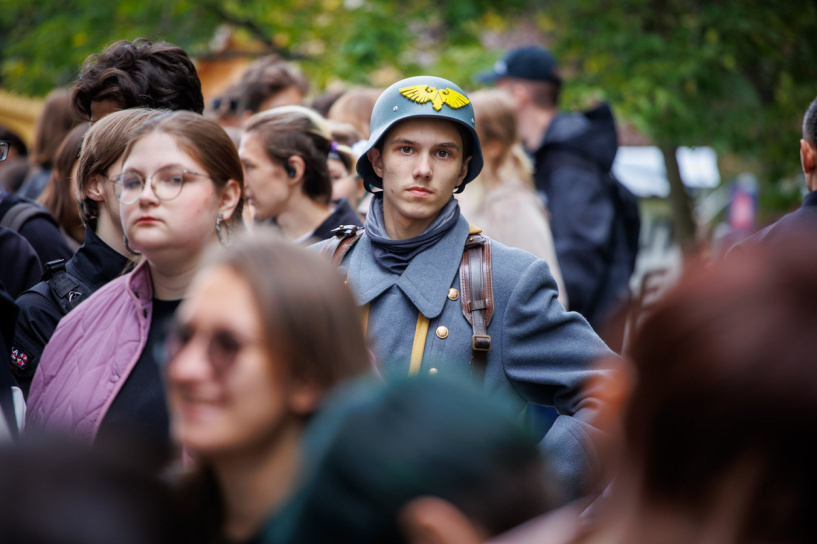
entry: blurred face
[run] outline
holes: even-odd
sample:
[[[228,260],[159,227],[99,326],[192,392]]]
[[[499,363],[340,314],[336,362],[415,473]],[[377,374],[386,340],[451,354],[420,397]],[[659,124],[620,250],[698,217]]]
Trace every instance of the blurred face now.
[[[167,369],[168,397],[173,433],[176,440],[204,457],[245,450],[273,441],[283,427],[294,423],[296,419],[288,407],[289,384],[276,369],[276,363],[265,347],[261,319],[254,296],[245,278],[230,268],[216,266],[198,275],[192,284],[188,296],[177,311],[179,329],[174,337],[179,340],[170,351],[175,353]]]
[[[256,219],[274,218],[284,211],[290,198],[293,185],[292,180],[283,167],[270,159],[260,138],[255,132],[249,132],[242,136],[239,148],[239,156],[244,167],[245,179],[245,192],[249,204],[253,206]]]
[[[359,188],[362,189],[362,185],[357,178],[349,173],[342,161],[330,158],[328,161],[328,168],[330,177],[332,184],[332,200],[346,199],[354,206],[358,201],[361,195],[359,195]]]
[[[284,89],[266,99],[259,108],[259,112],[282,106],[293,105],[300,105],[303,101],[304,96],[297,87],[293,86]]]
[[[414,118],[400,122],[388,132],[383,142],[382,150],[372,149],[368,154],[375,172],[383,179],[384,199],[384,221],[388,233],[392,238],[403,239],[419,235],[433,220],[450,199],[454,190],[465,178],[470,157],[463,158],[463,143],[459,132],[453,122],[442,119]]]
[[[135,203],[129,204],[120,203],[121,220],[131,246],[144,254],[149,261],[163,255],[179,260],[192,256],[197,257],[207,245],[217,240],[215,225],[220,208],[220,199],[213,181],[206,173],[206,169],[179,146],[173,136],[162,132],[153,132],[143,137],[134,145],[130,154],[125,160],[122,171],[128,173],[138,173],[144,181],[144,188]],[[160,200],[151,186],[155,173],[170,167],[196,173],[184,174],[180,193],[170,200]],[[225,219],[229,219],[232,210],[226,210]]]

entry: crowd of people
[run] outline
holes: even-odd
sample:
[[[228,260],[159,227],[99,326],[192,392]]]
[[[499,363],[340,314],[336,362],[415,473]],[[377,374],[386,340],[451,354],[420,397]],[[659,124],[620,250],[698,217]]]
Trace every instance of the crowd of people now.
[[[194,63],[181,47],[141,38],[112,44],[86,60],[73,87],[51,92],[39,120],[32,153],[14,132],[0,128],[0,414],[0,487],[8,507],[0,522],[4,542],[453,543],[599,542],[806,543],[817,537],[808,520],[816,472],[805,444],[817,417],[817,375],[810,366],[808,330],[817,324],[812,192],[800,210],[736,247],[720,261],[689,269],[675,288],[632,321],[629,285],[637,251],[638,219],[630,196],[610,172],[618,144],[610,106],[570,114],[558,108],[562,82],[554,55],[538,45],[516,49],[476,79],[493,87],[469,92],[454,82],[432,75],[411,76],[383,89],[357,88],[315,96],[299,67],[276,57],[261,57],[219,95],[206,104]],[[799,149],[808,191],[817,189],[817,99],[806,112]]]

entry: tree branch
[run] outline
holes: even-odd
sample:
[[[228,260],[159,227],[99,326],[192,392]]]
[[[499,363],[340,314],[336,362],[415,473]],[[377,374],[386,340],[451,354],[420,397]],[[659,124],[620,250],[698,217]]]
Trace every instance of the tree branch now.
[[[229,13],[220,5],[207,3],[204,7],[213,13],[227,24],[247,30],[250,34],[264,45],[270,54],[276,54],[286,59],[292,59],[300,57],[294,54],[287,48],[283,48],[276,45],[272,40],[270,36],[271,33],[266,31],[259,25],[255,21]]]

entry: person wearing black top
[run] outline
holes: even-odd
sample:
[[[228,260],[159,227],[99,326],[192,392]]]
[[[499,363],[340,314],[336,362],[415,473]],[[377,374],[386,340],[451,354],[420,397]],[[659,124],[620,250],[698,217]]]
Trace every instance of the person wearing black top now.
[[[68,275],[69,289],[60,296],[60,286],[53,281],[44,280],[22,294],[16,301],[20,309],[13,345],[19,354],[25,354],[25,359],[19,355],[12,366],[21,388],[27,397],[29,388],[43,350],[60,320],[67,312],[111,280],[122,274],[131,264],[131,260],[107,245],[96,233],[96,221],[93,221],[86,230],[84,243],[77,252],[61,269],[62,276]],[[58,274],[52,278],[59,280]]]
[[[51,264],[43,281],[17,299],[20,310],[13,348],[19,353],[11,366],[26,397],[43,351],[61,318],[104,285],[128,270],[133,254],[126,248],[119,212],[119,203],[115,196],[111,180],[122,172],[122,155],[133,132],[146,120],[159,114],[155,111],[138,107],[113,113],[95,124],[85,135],[77,170],[77,193],[83,196],[79,203],[81,219],[86,226],[84,245],[66,262]]]
[[[331,230],[345,224],[363,226],[360,220],[346,201],[331,202],[332,182],[329,174],[328,161],[332,143],[331,135],[324,119],[314,111],[300,106],[285,106],[261,112],[252,116],[245,125],[238,152],[245,170],[248,201],[254,208],[256,221],[271,221],[279,227],[285,239],[295,243],[307,244],[329,238]]]
[[[36,252],[42,264],[58,259],[69,259],[73,253],[61,233],[57,223],[44,207],[30,200],[9,192],[0,186],[0,225],[10,228],[15,230],[29,242]],[[21,210],[20,206],[26,207],[26,213],[32,213],[21,225],[10,225],[12,215],[6,215]]]

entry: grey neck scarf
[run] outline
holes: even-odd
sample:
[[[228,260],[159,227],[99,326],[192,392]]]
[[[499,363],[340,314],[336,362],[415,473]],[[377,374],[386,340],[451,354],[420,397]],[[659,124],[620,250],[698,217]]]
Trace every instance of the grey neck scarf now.
[[[392,240],[387,234],[383,218],[383,198],[382,193],[376,193],[371,201],[365,225],[366,235],[372,240],[374,257],[377,263],[386,270],[395,274],[401,274],[415,256],[437,243],[457,222],[460,215],[458,201],[452,196],[434,220],[419,236],[404,240]]]

